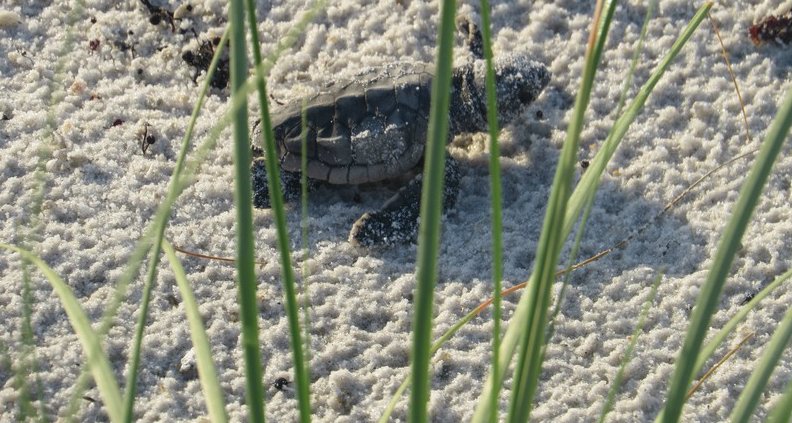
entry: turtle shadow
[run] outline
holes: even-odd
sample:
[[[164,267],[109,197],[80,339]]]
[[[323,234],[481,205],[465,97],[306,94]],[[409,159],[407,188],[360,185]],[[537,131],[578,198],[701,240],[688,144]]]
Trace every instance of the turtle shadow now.
[[[609,178],[601,184],[576,261],[580,261],[615,246],[632,235],[628,242],[578,272],[596,269],[598,274],[615,274],[624,268],[646,266],[658,269],[665,268],[667,275],[685,275],[696,270],[702,258],[697,252],[706,248],[706,240],[689,226],[684,215],[672,209],[658,218],[666,204],[664,200],[649,199],[640,190],[628,189]],[[527,164],[506,160],[502,168],[503,232],[504,280],[513,283],[523,282],[529,275],[533,264],[557,160],[557,150],[550,146],[529,148]],[[441,248],[439,265],[441,279],[466,282],[491,279],[491,241],[489,185],[486,157],[458,158],[463,170],[457,204],[443,215]],[[395,185],[388,186],[369,185],[365,186],[321,187],[309,196],[309,248],[315,251],[330,248],[343,249],[351,264],[355,257],[368,256],[380,260],[382,272],[398,272],[414,268],[417,249],[415,243],[399,244],[372,248],[352,247],[347,240],[350,226],[362,213],[375,209],[399,188]],[[292,245],[300,245],[300,205],[293,204],[289,207],[288,216]],[[567,263],[574,234],[567,239],[560,262]],[[578,178],[584,169],[578,168]]]
[[[601,184],[587,224],[577,257],[572,263],[580,262],[605,250],[613,249],[609,254],[576,271],[577,275],[591,272],[600,276],[600,281],[586,284],[596,292],[608,282],[603,277],[614,276],[629,268],[650,267],[673,276],[691,274],[698,268],[704,255],[697,253],[706,247],[706,239],[689,226],[684,214],[671,210],[659,217],[667,203],[645,197],[644,192],[625,188],[617,182],[606,180]],[[555,167],[554,163],[549,169],[539,169],[535,166],[511,165],[503,167],[503,249],[504,279],[509,285],[526,281],[532,270]],[[491,233],[487,174],[465,176],[459,204],[449,217],[445,228],[441,261],[442,279],[454,280],[491,280]],[[570,252],[575,236],[574,231],[566,240],[559,263],[570,264]]]

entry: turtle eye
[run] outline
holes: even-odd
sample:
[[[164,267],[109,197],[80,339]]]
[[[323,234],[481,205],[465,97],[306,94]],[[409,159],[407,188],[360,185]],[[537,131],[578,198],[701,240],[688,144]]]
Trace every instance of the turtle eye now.
[[[533,100],[533,96],[529,89],[523,89],[519,91],[518,96],[519,99],[522,104],[527,104],[532,102]]]

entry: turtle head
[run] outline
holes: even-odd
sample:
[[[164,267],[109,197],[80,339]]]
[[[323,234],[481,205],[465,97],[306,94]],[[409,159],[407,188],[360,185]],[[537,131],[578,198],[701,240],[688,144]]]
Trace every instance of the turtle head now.
[[[507,55],[496,59],[494,66],[496,84],[498,119],[501,126],[509,123],[521,113],[525,107],[536,99],[549,82],[551,74],[543,64],[530,60],[526,56],[518,55]],[[486,68],[484,60],[477,60],[473,66],[474,88],[484,106],[481,110],[486,110]]]

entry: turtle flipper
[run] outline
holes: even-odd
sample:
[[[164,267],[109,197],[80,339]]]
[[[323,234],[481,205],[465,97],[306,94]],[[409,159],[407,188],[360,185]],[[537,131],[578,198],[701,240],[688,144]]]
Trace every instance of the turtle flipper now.
[[[251,165],[253,200],[253,206],[256,208],[267,208],[271,207],[269,193],[269,185],[267,177],[265,162],[263,158],[255,158]],[[294,200],[300,196],[301,190],[300,174],[296,172],[292,172],[286,171],[280,168],[280,176],[282,192],[286,201]],[[309,189],[311,188],[310,179],[309,181]]]
[[[422,182],[422,175],[419,174],[393,196],[384,203],[380,210],[364,214],[354,223],[350,232],[349,241],[354,244],[365,246],[384,245],[414,241],[418,230]],[[458,162],[448,155],[446,161],[444,180],[443,203],[444,212],[455,204],[459,188],[459,173]]]

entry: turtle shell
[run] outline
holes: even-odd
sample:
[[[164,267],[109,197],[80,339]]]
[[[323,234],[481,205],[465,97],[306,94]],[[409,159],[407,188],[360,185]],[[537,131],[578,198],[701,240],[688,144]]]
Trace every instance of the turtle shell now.
[[[336,184],[355,184],[378,181],[402,175],[417,165],[423,156],[428,122],[432,74],[430,65],[418,64],[407,66],[401,65],[371,70],[351,82],[331,85],[325,91],[308,101],[306,109],[308,177]],[[287,107],[272,117],[273,127],[283,170],[300,172],[302,118],[300,102]]]

